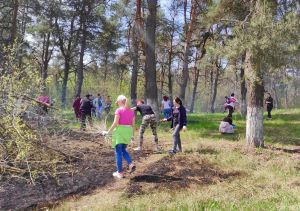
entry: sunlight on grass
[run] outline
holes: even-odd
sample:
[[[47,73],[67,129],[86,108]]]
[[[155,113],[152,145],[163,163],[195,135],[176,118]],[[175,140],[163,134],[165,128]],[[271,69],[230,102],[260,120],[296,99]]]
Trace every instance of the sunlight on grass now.
[[[286,153],[280,150],[262,149],[249,149],[245,147],[244,139],[245,135],[245,122],[238,114],[234,118],[234,122],[237,126],[237,134],[225,136],[218,133],[218,125],[224,114],[191,114],[188,118],[188,132],[182,134],[182,140],[184,152],[181,156],[188,158],[194,156],[200,160],[206,160],[218,168],[228,172],[241,172],[238,177],[231,178],[211,184],[193,185],[187,188],[159,189],[131,197],[124,196],[124,188],[116,188],[112,191],[100,190],[91,196],[69,201],[59,206],[54,210],[300,210],[300,160],[299,153]],[[284,147],[295,147],[300,145],[300,127],[298,123],[300,119],[300,109],[280,110],[274,111],[274,118],[270,121],[265,121],[265,139],[267,145],[273,144]],[[166,132],[169,128],[169,122],[159,125],[159,134],[160,142],[165,148],[172,145],[172,136],[170,132]],[[151,155],[152,158],[161,159],[163,155]],[[149,129],[145,135],[150,137]]]

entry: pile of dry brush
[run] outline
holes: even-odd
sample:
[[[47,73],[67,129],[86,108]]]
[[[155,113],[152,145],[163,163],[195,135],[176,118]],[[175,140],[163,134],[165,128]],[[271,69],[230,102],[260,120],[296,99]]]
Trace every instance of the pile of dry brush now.
[[[46,145],[47,140],[58,133],[62,133],[61,121],[52,113],[46,115],[40,112],[40,107],[32,98],[39,94],[41,85],[39,74],[34,62],[29,61],[21,69],[14,58],[17,58],[13,54],[7,54],[5,65],[0,70],[0,160],[0,181],[9,179],[13,177],[27,180],[34,184],[35,178],[41,175],[47,176],[49,175],[54,176],[57,172],[57,164],[66,162],[67,155],[63,152]]]

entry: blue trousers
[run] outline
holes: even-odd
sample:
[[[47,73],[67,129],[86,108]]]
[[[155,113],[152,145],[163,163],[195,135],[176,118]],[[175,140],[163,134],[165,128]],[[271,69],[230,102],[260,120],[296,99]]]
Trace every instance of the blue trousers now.
[[[171,108],[167,109],[163,109],[163,114],[165,119],[168,119],[170,117],[171,113]]]
[[[126,159],[127,162],[129,166],[132,162],[132,160],[129,154],[126,149],[127,147],[127,145],[125,144],[119,144],[115,146],[115,154],[116,158],[117,170],[119,173],[123,171],[122,166],[122,158],[124,157],[125,161]]]

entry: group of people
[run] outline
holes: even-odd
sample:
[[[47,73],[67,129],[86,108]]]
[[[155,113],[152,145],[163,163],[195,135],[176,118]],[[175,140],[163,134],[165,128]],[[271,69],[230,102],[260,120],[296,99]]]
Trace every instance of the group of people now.
[[[80,96],[76,96],[76,97],[73,103],[73,108],[75,113],[76,119],[81,121],[81,130],[85,130],[86,128],[86,120],[87,118],[91,126],[93,126],[93,122],[92,117],[94,117],[100,119],[102,118],[103,109],[107,114],[109,114],[111,109],[112,103],[110,96],[107,96],[105,100],[101,98],[101,94],[98,94],[95,98],[92,94],[87,94],[83,100]]]
[[[225,102],[224,107],[224,111],[225,113],[228,109],[228,114],[221,122],[219,128],[219,132],[223,134],[233,134],[236,126],[233,124],[232,117],[233,113],[234,113],[237,101],[233,92],[230,96],[225,96],[226,101]]]
[[[143,99],[138,100],[135,107],[131,107],[128,98],[123,95],[119,95],[116,100],[116,104],[118,107],[115,112],[114,120],[111,126],[108,130],[101,133],[105,136],[111,134],[112,138],[112,146],[115,150],[116,164],[116,171],[112,175],[117,178],[124,178],[124,172],[122,159],[124,158],[128,165],[128,172],[131,173],[135,171],[136,167],[130,155],[127,150],[127,147],[134,139],[135,115],[136,111],[140,113],[142,117],[142,121],[139,130],[138,139],[138,147],[133,149],[140,152],[143,150],[144,134],[147,127],[150,126],[153,136],[154,150],[160,152],[159,141],[158,143],[157,127],[158,123],[157,118],[151,106],[146,104]],[[182,149],[180,133],[187,130],[187,117],[186,110],[181,99],[177,97],[172,101],[166,96],[164,96],[160,106],[164,117],[160,122],[165,122],[170,121],[171,123],[173,142],[173,147],[168,151],[171,156],[182,151]],[[85,129],[86,125],[86,117],[92,126],[92,117],[93,109],[96,109],[96,116],[101,118],[101,114],[97,114],[97,112],[102,112],[103,108],[108,114],[111,108],[112,102],[108,95],[104,105],[100,94],[97,98],[93,98],[89,93],[83,100],[78,95],[75,100],[73,106],[77,118],[81,118],[81,129]],[[234,133],[235,126],[232,121],[232,116],[234,112],[237,101],[233,93],[228,97],[226,97],[226,101],[224,105],[224,112],[228,109],[228,115],[223,120],[220,125],[219,130],[222,133]],[[273,100],[270,94],[268,92],[268,97],[265,102],[267,104],[268,118],[271,118],[271,111],[273,107]]]
[[[233,92],[229,97],[227,96],[225,97],[226,101],[224,105],[224,111],[225,113],[227,109],[228,110],[228,114],[221,122],[219,128],[219,132],[223,134],[230,134],[234,133],[235,125],[234,125],[232,120],[232,116],[235,110],[235,108],[237,101],[235,97]],[[267,96],[265,100],[266,107],[268,112],[267,119],[270,120],[272,119],[272,114],[271,114],[273,107],[273,99],[270,93],[268,91],[266,94]]]
[[[134,140],[135,112],[136,110],[141,114],[142,118],[142,122],[139,129],[139,140],[138,147],[133,150],[139,151],[143,151],[143,147],[144,133],[147,127],[150,126],[153,136],[153,140],[154,146],[156,151],[160,151],[159,144],[158,145],[157,126],[158,122],[155,114],[151,106],[146,104],[142,99],[137,101],[137,105],[134,107],[130,107],[128,99],[123,95],[119,95],[116,101],[118,108],[115,112],[114,120],[111,126],[108,131],[103,131],[101,135],[105,135],[112,134],[112,145],[115,150],[116,161],[117,167],[117,171],[113,173],[113,176],[117,178],[124,178],[124,172],[122,164],[122,159],[124,158],[128,165],[129,172],[132,173],[136,168],[129,153],[126,151],[127,146],[130,142]],[[170,101],[167,107],[162,106],[162,110],[164,114],[164,118],[161,122],[171,121],[171,127],[173,130],[173,146],[171,150],[169,150],[169,154],[172,155],[182,151],[180,132],[187,130],[187,119],[186,110],[180,98],[176,97],[173,102],[173,108]],[[170,109],[168,111],[163,109]]]

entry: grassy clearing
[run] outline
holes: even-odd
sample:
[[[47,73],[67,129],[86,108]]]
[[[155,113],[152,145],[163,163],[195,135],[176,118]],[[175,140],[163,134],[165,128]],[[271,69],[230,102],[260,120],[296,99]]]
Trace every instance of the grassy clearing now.
[[[194,184],[187,188],[162,188],[132,197],[127,197],[125,190],[129,179],[118,181],[111,187],[97,191],[90,195],[66,201],[53,210],[300,210],[300,152],[286,153],[281,150],[267,149],[247,149],[244,144],[245,128],[245,121],[237,114],[233,120],[238,127],[236,135],[226,136],[218,134],[217,129],[220,121],[225,114],[197,114],[189,116],[189,132],[182,134],[184,153],[179,155],[187,158],[193,156],[197,160],[207,160],[216,167],[225,171],[238,171],[243,173],[239,176],[211,184]],[[265,134],[266,146],[271,145],[277,148],[299,148],[300,144],[300,109],[274,111],[273,120],[265,122]],[[170,147],[171,141],[171,134],[166,131],[169,125],[160,125],[160,141],[165,148]],[[148,164],[167,155],[152,155],[137,167],[146,169]]]

